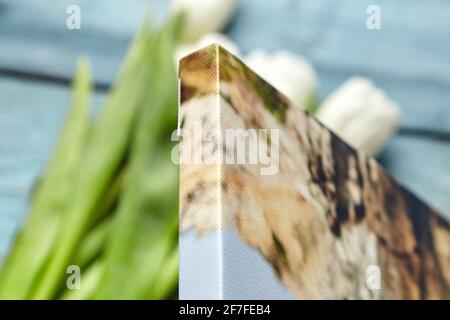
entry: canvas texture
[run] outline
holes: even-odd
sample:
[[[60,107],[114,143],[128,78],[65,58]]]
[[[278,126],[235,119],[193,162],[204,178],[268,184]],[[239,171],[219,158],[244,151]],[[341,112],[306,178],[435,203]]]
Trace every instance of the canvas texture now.
[[[389,176],[377,161],[353,149],[315,119],[289,100],[250,69],[236,57],[217,45],[212,45],[183,58],[179,66],[182,139],[180,146],[180,298],[346,299],[450,299],[450,226],[446,220]],[[239,150],[228,139],[227,132],[243,132],[247,148],[245,159],[237,160]],[[200,137],[193,134],[200,127],[203,133],[210,133]],[[255,161],[248,159],[260,152],[265,153]]]

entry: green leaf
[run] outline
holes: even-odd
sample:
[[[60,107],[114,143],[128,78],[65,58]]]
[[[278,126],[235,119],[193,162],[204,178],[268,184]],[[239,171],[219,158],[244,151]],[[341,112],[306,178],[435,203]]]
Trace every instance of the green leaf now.
[[[65,214],[72,190],[72,181],[78,173],[78,166],[85,146],[90,124],[89,113],[89,100],[91,87],[90,80],[90,71],[88,63],[82,58],[78,63],[76,75],[74,81],[74,85],[72,102],[68,117],[62,130],[58,143],[51,160],[32,200],[29,215],[22,232],[18,235],[14,245],[14,249],[4,263],[0,279],[0,299],[23,299],[27,297],[31,288],[50,253],[51,248],[55,241],[58,229]]]

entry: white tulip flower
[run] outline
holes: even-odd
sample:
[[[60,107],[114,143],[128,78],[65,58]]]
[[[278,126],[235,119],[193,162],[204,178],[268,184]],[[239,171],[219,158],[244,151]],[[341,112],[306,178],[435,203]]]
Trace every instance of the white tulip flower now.
[[[179,60],[185,56],[193,52],[212,44],[218,44],[238,57],[240,55],[240,51],[237,45],[229,38],[225,35],[220,33],[208,33],[200,38],[199,40],[193,43],[185,43],[179,46],[178,47],[175,52],[175,57],[178,63]]]
[[[187,41],[192,41],[196,40],[206,33],[221,31],[228,24],[236,9],[238,4],[238,0],[173,0],[171,10],[176,13],[182,11],[185,13],[185,23],[183,29],[183,39]]]
[[[327,97],[319,109],[316,116],[321,122],[337,134],[345,141],[355,148],[373,156],[378,154],[386,142],[394,133],[398,127],[400,115],[397,105],[386,96],[380,89],[376,88],[370,80],[362,77],[353,77],[347,81]]]
[[[255,50],[245,58],[245,62],[257,73],[262,76],[265,80],[284,94],[295,103],[306,109],[311,111],[313,107],[316,87],[317,77],[314,68],[302,57],[286,51],[280,51],[273,54],[269,54],[261,50]]]

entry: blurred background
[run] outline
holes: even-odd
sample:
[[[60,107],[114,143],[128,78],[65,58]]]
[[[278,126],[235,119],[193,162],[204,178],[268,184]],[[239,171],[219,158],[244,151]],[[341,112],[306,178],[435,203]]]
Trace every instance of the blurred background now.
[[[319,102],[351,76],[357,75],[369,78],[391,99],[398,103],[401,115],[400,129],[387,143],[378,158],[384,167],[404,185],[445,215],[450,217],[450,2],[443,0],[407,0],[403,1],[359,0],[334,1],[330,0],[287,0],[271,1],[241,0],[234,15],[224,31],[239,47],[243,56],[259,48],[271,52],[283,49],[302,56],[315,68],[317,75],[317,95]],[[5,253],[26,212],[29,194],[45,165],[66,113],[70,98],[70,85],[77,57],[84,55],[91,61],[96,88],[93,103],[99,107],[120,66],[129,44],[144,16],[149,9],[159,20],[166,16],[170,2],[165,0],[70,0],[0,0],[0,259]],[[67,7],[74,4],[81,8],[81,30],[67,30]],[[366,23],[369,16],[366,10],[371,5],[378,5],[381,15],[381,30],[368,30]]]

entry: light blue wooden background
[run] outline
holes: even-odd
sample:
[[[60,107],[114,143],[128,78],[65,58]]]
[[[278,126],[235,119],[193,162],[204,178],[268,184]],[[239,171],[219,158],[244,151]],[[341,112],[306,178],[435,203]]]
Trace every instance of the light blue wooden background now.
[[[240,47],[244,54],[256,48],[271,50],[284,48],[303,55],[312,62],[320,76],[319,96],[323,97],[344,80],[353,75],[363,75],[371,78],[400,104],[402,112],[402,127],[428,130],[450,134],[450,2],[443,0],[406,0],[402,1],[352,0],[280,0],[276,1],[242,0],[237,13],[226,32]],[[36,0],[0,0],[0,69],[32,72],[70,79],[73,73],[75,58],[81,54],[88,56],[92,63],[96,81],[108,84],[113,80],[131,38],[147,9],[151,7],[159,19],[165,15],[167,4],[166,0],[74,0],[70,1]],[[67,86],[17,78],[0,71],[0,257],[4,254],[26,211],[28,196],[33,183],[43,168],[65,114],[70,92]],[[399,134],[390,141],[380,159],[383,165],[401,182],[450,218],[450,142],[427,137]],[[65,27],[66,9],[69,4],[77,4],[81,6],[82,29],[70,31]],[[372,32],[366,28],[366,9],[371,3],[381,7],[382,30]],[[96,105],[100,105],[105,93],[97,92],[93,100]]]

